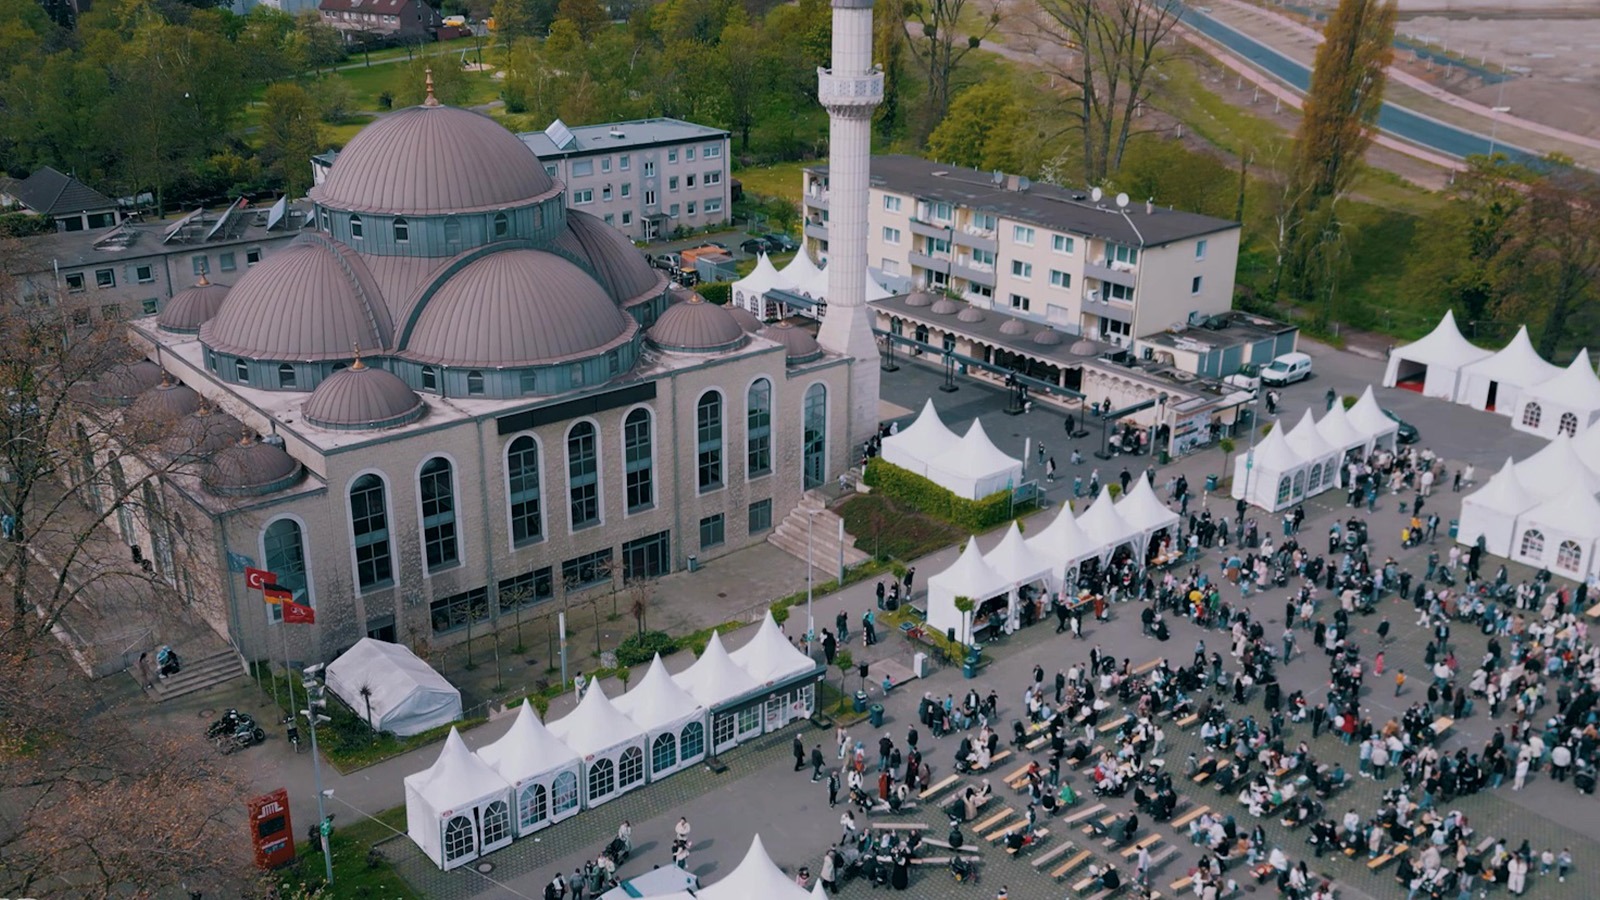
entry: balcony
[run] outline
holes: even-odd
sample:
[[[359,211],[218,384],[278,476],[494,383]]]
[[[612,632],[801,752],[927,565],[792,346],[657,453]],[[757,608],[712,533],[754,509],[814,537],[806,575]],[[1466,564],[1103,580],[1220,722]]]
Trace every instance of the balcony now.
[[[996,252],[998,248],[998,242],[996,233],[978,230],[954,229],[952,237],[954,243],[959,246],[991,252]]]
[[[811,208],[820,209],[827,209],[829,201],[829,190],[814,191],[808,189],[803,196],[804,205]]]
[[[1122,263],[1109,262],[1103,258],[1096,261],[1086,262],[1084,268],[1085,277],[1092,278],[1105,282],[1132,288],[1136,286],[1137,280],[1136,271]]]
[[[951,274],[956,277],[963,278],[971,282],[992,288],[996,287],[996,277],[994,267],[989,265],[972,261],[969,257],[957,257],[951,270]]]
[[[936,257],[913,251],[908,254],[908,261],[911,266],[934,272],[949,274],[951,270],[951,261],[945,257]]]
[[[914,234],[948,241],[951,237],[951,229],[949,225],[942,225],[929,221],[916,218],[911,218],[910,223],[910,230]]]
[[[1132,324],[1134,317],[1134,301],[1106,299],[1101,291],[1084,291],[1082,312],[1121,322]]]
[[[828,233],[827,224],[823,222],[813,222],[809,221],[804,224],[803,232],[805,236],[825,241],[828,239]]]

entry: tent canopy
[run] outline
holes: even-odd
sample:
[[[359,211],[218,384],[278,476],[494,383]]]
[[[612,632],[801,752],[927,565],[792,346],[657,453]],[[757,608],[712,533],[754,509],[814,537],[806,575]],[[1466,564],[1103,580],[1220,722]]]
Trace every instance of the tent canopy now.
[[[1022,465],[1020,460],[1009,456],[994,445],[987,435],[980,420],[975,418],[965,435],[953,447],[928,459],[927,477],[958,495],[968,499],[979,499],[993,494],[1021,481]]]
[[[825,300],[827,292],[827,277],[825,271],[817,265],[803,248],[783,269],[778,271],[780,287],[792,293],[808,296],[814,299]]]
[[[738,866],[724,878],[714,884],[701,888],[696,896],[702,900],[809,900],[810,894],[800,887],[773,862],[765,849],[759,834],[754,837],[748,853]]]
[[[714,631],[704,650],[695,663],[673,677],[675,682],[681,686],[703,706],[711,708],[757,691],[761,686],[750,674],[731,659],[718,633]]]
[[[1290,448],[1281,427],[1274,427],[1251,453],[1243,454],[1236,460],[1231,496],[1266,510],[1277,511],[1304,498],[1304,476],[1309,464]],[[1287,492],[1280,490],[1280,483],[1289,478],[1290,488]],[[1298,478],[1301,491],[1297,495],[1293,487]]]
[[[510,728],[500,739],[479,749],[477,755],[506,781],[514,785],[536,777],[564,769],[577,769],[581,762],[580,757],[557,738],[543,725],[530,703],[526,699]]]
[[[370,703],[371,727],[379,731],[389,731],[401,736],[411,736],[462,718],[462,705],[459,691],[408,648],[398,644],[363,638],[327,667],[326,674],[327,687],[362,718],[366,718]],[[370,697],[362,697],[362,687],[370,688]]]
[[[1367,442],[1366,436],[1349,422],[1346,412],[1341,403],[1336,403],[1317,424],[1317,429],[1322,438],[1341,455],[1350,449],[1365,446]]]
[[[1569,408],[1584,409],[1600,409],[1600,378],[1596,374],[1586,347],[1580,351],[1568,367],[1552,378],[1530,387],[1524,392],[1524,396]]]
[[[752,639],[743,646],[729,654],[732,661],[747,671],[758,684],[769,684],[807,673],[816,669],[817,663],[799,650],[786,638],[769,609]]]
[[[1488,357],[1492,352],[1474,346],[1461,335],[1454,318],[1453,311],[1448,311],[1433,331],[1418,341],[1396,348],[1390,352],[1383,385],[1392,388],[1400,381],[1414,377],[1418,368],[1425,369],[1423,391],[1424,395],[1455,399],[1460,371],[1463,367]]]
[[[970,537],[959,558],[948,568],[931,576],[928,582],[928,625],[938,630],[954,629],[959,636],[964,636],[970,623],[966,615],[954,606],[956,598],[965,596],[978,603],[1008,591],[1010,582],[985,561],[974,537]]]
[[[647,732],[658,731],[667,726],[674,726],[703,715],[704,709],[697,700],[675,682],[666,669],[658,652],[645,675],[633,688],[617,698],[612,704]]]
[[[1069,506],[1063,503],[1058,514],[1046,528],[1028,540],[1029,547],[1053,564],[1068,567],[1081,560],[1099,556],[1105,547],[1088,536],[1078,524]]]
[[[734,282],[731,289],[731,295],[739,306],[759,316],[766,315],[764,295],[767,291],[783,286],[781,277],[768,256],[764,253],[759,253],[755,267],[750,274]]]
[[[1495,410],[1510,415],[1522,391],[1555,377],[1561,373],[1561,368],[1545,360],[1534,348],[1524,324],[1507,345],[1493,355],[1463,368],[1456,401],[1480,409],[1487,409],[1491,385],[1496,385]]]
[[[598,679],[593,679],[577,707],[565,716],[550,723],[548,728],[556,737],[581,756],[587,758],[629,743],[636,743],[644,739],[644,731],[614,706],[606,695]]]
[[[1021,585],[1048,578],[1052,567],[1048,560],[1034,552],[1024,540],[1018,523],[1013,521],[1002,541],[984,557],[984,562],[1012,585]]]
[[[1097,498],[1078,519],[1078,524],[1083,531],[1102,543],[1107,551],[1114,551],[1116,547],[1141,536],[1142,530],[1127,522],[1116,509],[1110,493],[1110,487],[1106,484]]]
[[[1581,492],[1593,494],[1600,490],[1600,476],[1596,476],[1576,453],[1572,439],[1559,434],[1541,450],[1517,464],[1516,471],[1519,480],[1536,500],[1543,501],[1554,499],[1568,492]]]
[[[1463,497],[1456,539],[1461,543],[1471,545],[1481,538],[1488,552],[1509,558],[1516,529],[1517,518],[1539,503],[1535,494],[1524,485],[1517,474],[1516,465],[1509,456],[1503,467],[1483,487]]]
[[[1365,434],[1370,442],[1380,440],[1398,433],[1398,423],[1386,416],[1377,402],[1370,384],[1358,401],[1348,412],[1348,421],[1356,430]]]
[[[1557,534],[1578,536],[1588,541],[1600,540],[1600,502],[1592,494],[1574,491],[1544,503],[1528,512],[1523,518],[1528,524],[1540,527]]]
[[[455,728],[451,728],[439,756],[427,770],[404,777],[408,835],[435,864],[448,869],[468,862],[482,852],[511,842],[510,829],[495,846],[474,846],[471,852],[449,859],[445,857],[442,821],[453,816],[472,817],[472,811],[496,802],[509,803],[510,785],[486,763],[468,750]]]
[[[1516,516],[1538,504],[1538,498],[1522,482],[1517,473],[1516,463],[1508,456],[1503,466],[1483,487],[1469,495],[1464,501],[1469,500],[1476,506],[1496,512]]]
[[[1337,454],[1336,450],[1318,431],[1309,407],[1294,428],[1287,432],[1284,439],[1289,446],[1300,458],[1311,461],[1318,461]]]
[[[1176,526],[1180,521],[1179,515],[1160,501],[1147,477],[1136,477],[1127,494],[1117,505],[1117,510],[1128,524],[1138,528],[1142,533],[1151,534],[1161,529]]]
[[[928,459],[944,452],[958,442],[957,436],[942,422],[930,397],[926,402],[920,413],[910,425],[883,439],[881,452],[883,460],[901,467],[925,476]]]

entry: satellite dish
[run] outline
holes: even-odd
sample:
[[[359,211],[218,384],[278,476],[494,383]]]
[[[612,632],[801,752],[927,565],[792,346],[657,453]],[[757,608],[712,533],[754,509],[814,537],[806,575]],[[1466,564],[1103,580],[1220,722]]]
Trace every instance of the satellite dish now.
[[[1119,193],[1115,199],[1116,205],[1120,208],[1126,208],[1129,202],[1129,196],[1125,193]]]
[[[1091,197],[1092,201],[1098,203],[1103,197],[1103,193],[1102,189],[1098,187],[1094,187],[1091,192]]]

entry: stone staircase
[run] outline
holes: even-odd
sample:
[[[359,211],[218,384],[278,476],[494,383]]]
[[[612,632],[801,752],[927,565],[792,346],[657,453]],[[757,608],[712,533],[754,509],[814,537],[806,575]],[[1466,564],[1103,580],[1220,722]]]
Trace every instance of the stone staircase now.
[[[827,500],[820,491],[812,490],[805,493],[797,507],[784,518],[767,538],[767,542],[794,556],[803,562],[808,558],[808,528],[810,528],[810,558],[815,568],[823,572],[833,572],[837,569],[840,551],[839,539],[841,518],[827,509]],[[850,567],[866,561],[869,555],[855,548],[853,536],[846,533],[843,554],[844,566]]]
[[[181,671],[164,679],[157,679],[151,696],[158,702],[162,702],[202,691],[244,676],[245,672],[237,653],[230,649],[198,660],[185,660]],[[137,668],[130,670],[137,679]]]

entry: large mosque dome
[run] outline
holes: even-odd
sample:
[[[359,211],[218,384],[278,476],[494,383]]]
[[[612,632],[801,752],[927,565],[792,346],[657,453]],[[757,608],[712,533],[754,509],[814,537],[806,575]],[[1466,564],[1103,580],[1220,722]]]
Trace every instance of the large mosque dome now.
[[[659,295],[667,286],[666,274],[651,266],[626,235],[592,215],[575,210],[568,210],[566,216],[566,230],[553,241],[552,246],[568,253],[590,267],[615,301],[626,305]]]

